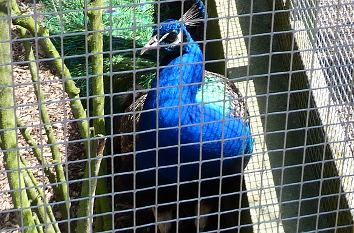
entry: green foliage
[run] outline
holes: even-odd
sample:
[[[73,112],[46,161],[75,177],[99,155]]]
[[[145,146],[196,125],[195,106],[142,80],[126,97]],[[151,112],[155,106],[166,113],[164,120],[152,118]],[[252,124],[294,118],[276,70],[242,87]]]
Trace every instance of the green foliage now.
[[[103,16],[103,21],[105,28],[104,35],[109,35],[110,31],[114,37],[120,37],[126,39],[136,40],[137,43],[143,43],[148,40],[151,35],[151,25],[153,22],[153,4],[148,4],[138,5],[130,0],[105,0],[105,8]],[[64,33],[85,31],[86,26],[85,23],[88,23],[88,19],[84,12],[85,6],[84,0],[41,0],[42,6],[41,12],[44,12],[44,20],[45,26],[49,29],[52,34],[57,34]],[[139,3],[145,3],[143,1]]]
[[[150,59],[136,56],[135,61],[135,66],[133,66],[133,52],[118,52],[123,50],[132,49],[134,46],[138,48],[148,41],[152,32],[153,16],[154,10],[152,4],[142,4],[140,5],[129,0],[105,0],[105,7],[103,15],[104,31],[103,35],[104,47],[104,73],[124,71],[131,71],[155,66],[155,59]],[[87,34],[75,35],[69,34],[75,32],[82,32],[86,31],[88,19],[84,12],[85,6],[85,0],[41,0],[42,6],[41,12],[44,14],[44,24],[49,30],[51,35],[63,35],[63,37],[56,37],[52,39],[53,43],[58,50],[63,52],[65,64],[68,66],[75,81],[80,90],[81,96],[85,96],[92,93],[87,93],[87,85],[91,83],[86,77],[91,74],[92,67],[86,56],[89,50],[87,43]],[[154,76],[154,72],[138,72],[136,76],[139,85],[145,87],[149,87],[152,79]],[[113,76],[119,79],[123,76],[126,78],[132,78],[132,74],[125,73],[124,75],[117,74]],[[113,87],[113,89],[123,89],[121,87],[117,88]],[[130,89],[127,85],[124,89]],[[115,82],[117,87],[120,83]],[[110,57],[111,48],[113,52]]]
[[[62,32],[64,33],[78,31],[85,31],[85,18],[83,10],[84,6],[84,1],[78,0],[64,0],[66,1],[58,0],[41,0],[42,5],[42,9],[40,9],[44,14],[44,23],[51,33],[52,34],[58,34]]]
[[[106,29],[112,29],[112,36],[124,38],[129,39],[134,39],[139,44],[145,43],[150,38],[152,31],[151,26],[153,23],[153,12],[154,10],[152,5],[143,5],[135,6],[128,0],[112,0],[112,6],[118,5],[117,6],[121,5],[120,7],[116,7],[111,14],[104,14],[103,19]]]
[[[144,57],[135,56],[135,66],[133,66],[133,56],[132,52],[119,52],[124,49],[128,49],[133,47],[133,41],[115,37],[104,36],[103,41],[104,39],[104,73],[108,76],[109,73],[114,72],[114,78],[117,79],[123,78],[132,79],[132,73],[126,73],[129,71],[144,69],[154,67],[155,65],[155,59],[151,59]],[[52,39],[54,46],[59,49],[63,47],[63,52],[65,56],[65,63],[69,68],[74,79],[77,85],[80,89],[81,96],[87,96],[87,85],[91,83],[86,77],[91,74],[92,68],[90,62],[88,62],[85,54],[87,40],[85,35],[79,35],[69,36],[71,35],[63,37],[63,41],[58,37]],[[139,85],[148,88],[155,74],[153,71],[144,71],[135,73]],[[112,49],[113,53],[110,52],[110,41],[112,41]],[[119,83],[115,82],[113,88],[115,90]],[[126,88],[119,88],[120,90],[129,89],[128,85]],[[121,70],[125,74],[118,74]]]
[[[139,85],[143,87],[145,89],[150,88],[152,84],[153,79],[156,77],[156,72],[148,72],[150,73],[143,74],[141,75],[139,80],[138,81]]]

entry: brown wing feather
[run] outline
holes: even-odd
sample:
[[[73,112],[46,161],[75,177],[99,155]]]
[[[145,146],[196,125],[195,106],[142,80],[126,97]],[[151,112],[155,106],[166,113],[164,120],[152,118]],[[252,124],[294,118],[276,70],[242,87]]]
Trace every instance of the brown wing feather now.
[[[126,98],[132,103],[124,110],[126,114],[121,117],[120,120],[120,125],[119,132],[122,133],[132,133],[130,134],[122,137],[121,140],[121,153],[125,153],[133,151],[133,139],[134,125],[137,126],[140,119],[141,112],[140,114],[140,112],[143,108],[144,103],[147,95],[147,93],[138,93],[135,99],[135,102],[133,102],[133,94]]]

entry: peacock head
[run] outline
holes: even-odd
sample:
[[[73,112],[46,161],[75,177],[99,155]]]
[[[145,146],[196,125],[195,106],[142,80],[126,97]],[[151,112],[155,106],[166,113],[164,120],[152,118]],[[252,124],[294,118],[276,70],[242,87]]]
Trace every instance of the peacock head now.
[[[190,34],[187,29],[187,27],[194,26],[200,22],[195,21],[191,21],[199,18],[199,10],[197,5],[193,5],[179,20],[169,19],[161,23],[157,26],[153,26],[153,34],[151,38],[145,45],[142,49],[140,53],[142,56],[147,50],[157,49],[160,45],[161,50],[167,53],[179,53],[181,44],[183,43],[183,49],[188,49],[188,42],[194,42]]]

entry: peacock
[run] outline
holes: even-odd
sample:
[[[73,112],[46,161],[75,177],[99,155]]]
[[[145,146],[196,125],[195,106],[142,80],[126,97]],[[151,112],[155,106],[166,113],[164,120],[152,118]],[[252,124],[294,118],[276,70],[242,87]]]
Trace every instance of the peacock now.
[[[184,217],[193,219],[193,228],[202,231],[207,229],[209,216],[218,211],[217,200],[228,186],[238,186],[233,181],[227,182],[227,178],[239,177],[248,162],[253,149],[253,140],[249,119],[249,115],[244,97],[234,83],[223,76],[204,69],[202,50],[198,44],[191,36],[189,29],[198,25],[197,19],[206,18],[206,10],[202,1],[196,0],[195,4],[178,20],[169,19],[154,27],[152,37],[142,49],[141,54],[145,53],[149,50],[159,49],[160,65],[158,72],[152,82],[152,87],[145,93],[141,91],[134,93],[125,99],[125,114],[120,119],[119,131],[123,135],[120,140],[122,153],[131,153],[135,156],[127,156],[122,162],[122,166],[130,162],[134,173],[134,190],[136,190],[136,208],[151,208],[161,233],[174,231],[185,232],[194,232],[190,229],[183,229],[178,220]]]

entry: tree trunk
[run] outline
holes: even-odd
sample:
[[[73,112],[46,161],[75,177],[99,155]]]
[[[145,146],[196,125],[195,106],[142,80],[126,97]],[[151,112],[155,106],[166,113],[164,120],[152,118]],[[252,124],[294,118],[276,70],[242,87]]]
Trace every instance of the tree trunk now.
[[[11,31],[10,26],[11,24],[8,10],[10,9],[8,0],[0,0],[0,81],[0,127],[1,131],[0,133],[1,145],[4,155],[4,161],[10,188],[14,192],[11,192],[14,207],[20,212],[22,220],[19,221],[20,224],[23,223],[22,227],[26,227],[25,232],[37,232],[31,209],[29,209],[30,205],[26,192],[24,188],[25,186],[20,164],[20,160],[17,147],[17,142],[16,123],[14,106],[13,85],[11,65],[10,33]]]

